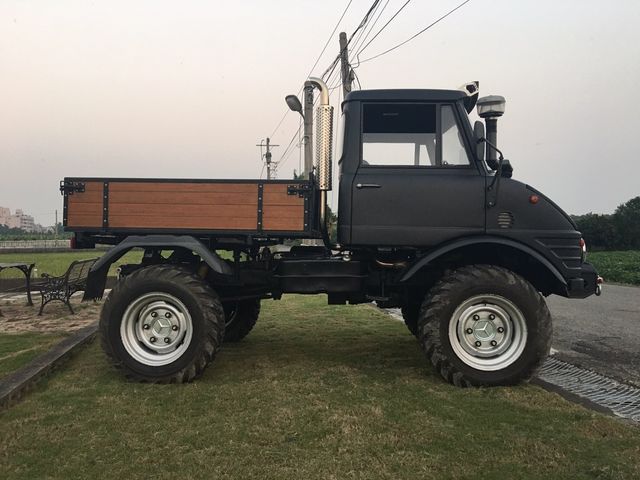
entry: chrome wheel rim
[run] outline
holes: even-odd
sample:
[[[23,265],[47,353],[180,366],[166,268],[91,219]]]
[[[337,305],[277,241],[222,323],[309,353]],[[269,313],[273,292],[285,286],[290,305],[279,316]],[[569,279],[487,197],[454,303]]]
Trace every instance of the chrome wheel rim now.
[[[121,340],[126,351],[137,361],[148,366],[160,366],[170,364],[182,356],[190,344],[193,336],[193,326],[191,316],[186,306],[178,299],[172,295],[162,292],[151,292],[136,299],[126,308],[120,327]]]
[[[448,334],[450,343],[456,355],[466,364],[476,369],[484,371],[494,371],[503,369],[515,362],[521,355],[526,345],[528,333],[525,318],[519,308],[511,301],[501,296],[495,295],[479,295],[468,299],[457,308],[450,319]]]

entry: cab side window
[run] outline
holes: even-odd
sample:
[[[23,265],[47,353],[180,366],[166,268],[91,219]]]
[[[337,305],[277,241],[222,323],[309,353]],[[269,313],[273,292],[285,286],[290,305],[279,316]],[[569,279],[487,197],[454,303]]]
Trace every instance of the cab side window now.
[[[464,146],[462,137],[454,114],[453,109],[450,105],[442,105],[441,110],[442,148],[442,165],[470,165],[468,154]]]
[[[457,166],[470,164],[457,124],[453,109],[450,105],[444,105],[439,108],[437,104],[395,103],[371,103],[363,105],[362,144],[362,166],[401,166],[428,167]],[[438,116],[439,111],[441,116],[439,133]]]

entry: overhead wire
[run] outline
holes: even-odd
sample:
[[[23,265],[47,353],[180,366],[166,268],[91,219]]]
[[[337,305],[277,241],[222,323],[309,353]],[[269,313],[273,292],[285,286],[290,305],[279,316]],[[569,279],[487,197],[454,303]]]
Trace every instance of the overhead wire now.
[[[353,1],[354,0],[349,0],[348,4],[343,11],[341,15],[324,45],[322,50],[305,78],[309,77],[321,59],[334,35],[347,12]],[[285,112],[269,137],[273,137],[279,128],[290,111],[289,109],[286,109]],[[298,91],[297,95],[301,94],[302,88]]]
[[[369,9],[361,22],[349,38],[345,48],[348,48],[356,33],[361,32],[354,45],[353,50],[356,51],[356,57],[366,49],[412,0],[407,0],[385,24],[378,31],[371,40],[364,44],[375,27],[375,25],[382,15],[390,0],[388,0],[379,12],[372,25],[367,30],[367,24],[372,13],[375,12],[379,4],[380,0],[376,0]],[[382,52],[364,60],[359,60],[355,68],[362,63],[367,62],[380,57],[395,50],[408,43],[470,2],[472,0],[466,0],[461,3],[406,40]],[[322,77],[327,84],[330,92],[342,86],[342,82],[340,76],[337,77],[335,83],[331,84],[332,78],[342,54],[342,49],[340,53],[323,73]],[[297,135],[299,135],[302,125],[300,125],[283,153],[278,163],[284,163],[289,157],[292,151],[291,147]],[[359,88],[362,88],[356,72],[352,69]],[[357,49],[358,42],[365,45]],[[338,95],[339,100],[341,98],[342,90]],[[313,104],[317,103],[318,98],[316,98]]]
[[[438,23],[446,18],[465,5],[472,0],[466,0],[461,3],[415,34],[404,41],[380,53],[366,59],[358,61],[360,65],[361,64],[367,62],[380,57],[395,50],[408,43]]]
[[[357,33],[365,29],[373,13],[380,4],[380,0],[374,0],[372,4],[366,13],[359,24],[348,39],[345,49],[348,48]],[[341,57],[342,49],[321,76],[329,86]],[[293,151],[292,147],[296,137],[299,135],[302,125],[300,125],[292,137],[287,147],[284,151],[277,163],[282,166],[290,156]],[[288,112],[287,110],[275,130],[281,125]],[[337,85],[342,84],[339,75]],[[330,91],[336,89],[335,85],[329,89]],[[319,96],[314,101],[314,105],[318,102]],[[336,31],[339,21],[332,34]],[[303,89],[301,88],[298,93],[298,96]],[[317,62],[315,62],[314,69],[317,64]],[[326,49],[327,42],[323,51]],[[351,1],[347,7],[350,5]]]
[[[378,13],[375,19],[370,26],[366,27],[363,31],[364,35],[360,39],[356,39],[352,48],[352,51],[355,52],[359,51],[359,47],[366,41],[372,32],[391,0],[387,0],[386,2]]]
[[[299,135],[302,129],[303,125],[299,125],[298,129],[296,131],[278,161],[279,166],[282,166],[291,155],[294,151],[293,147],[295,138]],[[330,92],[334,90],[342,85],[341,79],[339,75],[333,79],[333,74],[338,70],[332,72],[326,80],[327,85],[331,85],[329,88]],[[316,97],[314,100],[314,107],[318,102],[320,97]],[[335,79],[335,83],[331,84]]]
[[[355,48],[361,40],[366,31],[368,27],[368,25],[362,29],[358,32],[357,36],[354,38],[353,43],[354,47],[352,48]],[[371,17],[375,16],[378,9],[381,4],[381,2],[379,2],[375,7],[371,13]],[[387,0],[388,3],[389,0]]]
[[[372,5],[367,12],[356,29],[354,31],[349,38],[345,47],[344,48],[348,48],[355,35],[368,23],[370,16],[372,12],[376,7],[379,4],[380,0],[374,0]],[[337,64],[340,59],[342,53],[342,49],[339,54],[335,58],[328,68],[323,72],[322,77],[323,79],[330,70],[333,71]]]
[[[370,40],[360,49],[360,53],[366,49],[386,28],[402,11],[411,1],[412,0],[406,0],[406,1],[396,12],[380,29],[374,36],[374,37]]]

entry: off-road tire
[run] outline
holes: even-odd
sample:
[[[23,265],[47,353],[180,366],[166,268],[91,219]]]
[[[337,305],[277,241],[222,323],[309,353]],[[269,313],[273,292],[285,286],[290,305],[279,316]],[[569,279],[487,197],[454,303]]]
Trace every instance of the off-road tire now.
[[[232,302],[223,304],[226,320],[225,333],[224,342],[238,342],[247,336],[256,324],[260,313],[260,299],[255,300],[244,300],[236,302]]]
[[[127,378],[134,381],[157,383],[182,383],[189,382],[200,376],[208,365],[213,361],[222,343],[224,335],[225,319],[222,305],[216,293],[201,278],[182,268],[172,265],[154,265],[137,270],[118,282],[110,293],[103,306],[100,318],[99,329],[102,348],[113,365],[124,373]],[[158,366],[152,366],[139,362],[129,354],[124,346],[120,330],[123,315],[129,305],[138,298],[152,292],[166,293],[180,300],[188,310],[191,317],[192,333],[191,339],[183,354],[169,364]]]
[[[530,283],[520,276],[507,269],[490,265],[469,265],[447,273],[427,294],[421,307],[418,322],[418,337],[425,354],[439,374],[447,381],[459,387],[513,385],[528,380],[547,357],[550,347],[552,332],[552,322],[550,313],[542,296]],[[522,351],[513,362],[498,370],[489,371],[472,368],[455,353],[450,340],[450,323],[457,308],[469,299],[484,295],[491,295],[503,297],[513,304],[520,310],[526,324],[526,340]]]

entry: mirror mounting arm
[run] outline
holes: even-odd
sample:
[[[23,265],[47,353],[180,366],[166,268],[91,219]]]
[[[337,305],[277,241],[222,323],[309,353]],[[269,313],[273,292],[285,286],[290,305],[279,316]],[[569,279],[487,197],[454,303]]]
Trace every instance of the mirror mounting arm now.
[[[497,205],[500,182],[502,175],[502,171],[504,160],[504,156],[500,149],[495,145],[484,137],[479,139],[478,138],[478,143],[484,142],[487,146],[491,148],[499,154],[498,162],[496,172],[491,182],[487,188],[488,193],[489,192],[487,200],[487,206],[491,208]]]

